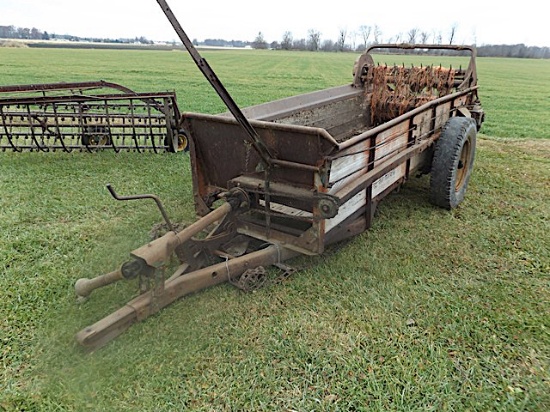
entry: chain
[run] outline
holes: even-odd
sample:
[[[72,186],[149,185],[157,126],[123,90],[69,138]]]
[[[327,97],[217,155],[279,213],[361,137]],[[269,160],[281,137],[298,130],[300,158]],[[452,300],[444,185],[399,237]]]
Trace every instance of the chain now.
[[[246,292],[250,292],[273,284],[278,284],[289,278],[296,270],[289,266],[282,263],[275,263],[273,266],[279,269],[280,273],[274,278],[270,278],[265,268],[262,266],[246,270],[238,279],[234,279],[229,276],[229,270],[228,273],[228,278],[230,283],[236,287]]]

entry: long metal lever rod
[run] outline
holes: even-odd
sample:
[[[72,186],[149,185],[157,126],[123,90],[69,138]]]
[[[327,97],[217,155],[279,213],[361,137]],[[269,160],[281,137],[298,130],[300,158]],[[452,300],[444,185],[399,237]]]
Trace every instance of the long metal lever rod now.
[[[114,189],[111,184],[107,184],[106,186],[113,198],[119,201],[137,200],[146,199],[153,199],[155,202],[167,225],[170,231],[174,231],[174,227],[170,220],[166,211],[160,199],[156,195],[148,194],[134,195],[126,196],[122,196],[118,195]]]
[[[238,122],[245,130],[254,148],[258,153],[265,164],[270,165],[273,157],[268,148],[260,138],[256,131],[251,125],[223,85],[213,70],[204,58],[200,55],[179,23],[174,14],[165,0],[157,0],[157,2],[172,25],[176,32],[197,66],[218,94],[229,110]]]

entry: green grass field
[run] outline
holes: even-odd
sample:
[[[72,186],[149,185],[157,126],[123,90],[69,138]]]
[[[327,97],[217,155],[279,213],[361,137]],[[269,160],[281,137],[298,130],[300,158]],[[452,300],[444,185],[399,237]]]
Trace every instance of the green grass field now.
[[[136,283],[120,283],[95,292],[87,303],[77,304],[73,289],[75,280],[111,271],[127,258],[129,251],[147,242],[149,229],[161,219],[153,203],[113,201],[104,186],[110,182],[121,194],[154,193],[161,197],[173,221],[194,221],[189,155],[53,153],[0,153],[0,410],[50,411],[264,411],[460,410],[550,411],[550,86],[550,61],[479,58],[480,96],[488,118],[478,139],[476,164],[465,203],[450,213],[428,204],[429,177],[413,179],[379,206],[373,229],[317,257],[301,258],[291,263],[300,271],[286,282],[247,294],[225,284],[185,298],[126,332],[106,347],[86,355],[74,343],[74,334],[122,305],[137,293]],[[223,105],[188,57],[182,52],[32,49],[0,49],[0,85],[105,79],[142,91],[176,90],[181,109],[211,113],[224,111]],[[241,107],[350,82],[355,54],[258,51],[212,51],[203,53]]]

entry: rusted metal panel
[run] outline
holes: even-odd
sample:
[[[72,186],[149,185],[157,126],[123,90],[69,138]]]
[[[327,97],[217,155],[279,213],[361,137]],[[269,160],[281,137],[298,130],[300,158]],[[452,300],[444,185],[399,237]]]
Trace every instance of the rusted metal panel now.
[[[337,103],[342,102],[357,101],[363,97],[363,90],[349,85],[343,85],[318,91],[297,95],[242,109],[242,112],[251,120],[259,120],[300,125],[308,125],[299,121],[301,119],[308,118],[301,113],[308,111],[311,113],[321,107],[329,105],[334,108]],[[355,112],[360,115],[358,106],[350,108]],[[349,104],[343,103],[349,108]],[[223,115],[229,117],[229,113]],[[316,114],[312,114],[316,117],[319,118]],[[345,116],[350,116],[347,112]]]
[[[227,187],[229,181],[240,175],[262,175],[260,158],[246,141],[242,131],[238,124],[232,119],[220,116],[193,114],[184,114],[184,127],[189,130],[193,138],[193,146],[191,152],[191,162],[197,174],[193,176],[196,193],[206,202],[211,193]],[[323,129],[309,127],[270,123],[261,121],[251,121],[258,133],[265,143],[277,156],[276,163],[279,166],[270,171],[270,177],[274,182],[281,181],[314,190],[315,174],[325,165],[324,156],[337,149],[337,142]]]

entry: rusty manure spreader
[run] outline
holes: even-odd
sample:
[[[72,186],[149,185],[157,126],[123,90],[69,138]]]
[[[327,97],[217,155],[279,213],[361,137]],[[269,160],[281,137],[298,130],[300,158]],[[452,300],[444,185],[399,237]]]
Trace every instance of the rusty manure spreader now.
[[[87,297],[95,289],[122,279],[138,279],[142,293],[115,312],[80,331],[75,339],[91,351],[109,342],[134,323],[142,320],[183,296],[227,281],[245,290],[261,285],[266,276],[265,268],[274,265],[285,275],[292,270],[284,262],[298,255],[320,255],[331,244],[361,233],[370,227],[378,203],[414,175],[430,172],[430,197],[435,205],[449,209],[456,207],[464,198],[474,161],[477,132],[485,117],[479,101],[474,48],[466,46],[418,45],[378,45],[368,48],[356,62],[352,84],[287,98],[239,110],[207,63],[194,48],[164,0],[157,0],[198,66],[229,108],[229,113],[218,115],[183,113],[181,124],[189,137],[195,209],[200,219],[179,231],[173,227],[158,198],[154,195],[120,196],[108,185],[112,195],[119,200],[149,198],[156,201],[170,230],[166,234],[131,252],[131,258],[115,271],[95,278],[77,280],[75,287],[78,296]],[[470,53],[468,68],[381,66],[374,63],[371,51],[387,52],[396,49]],[[174,257],[180,264],[172,275],[165,275],[165,269]]]

